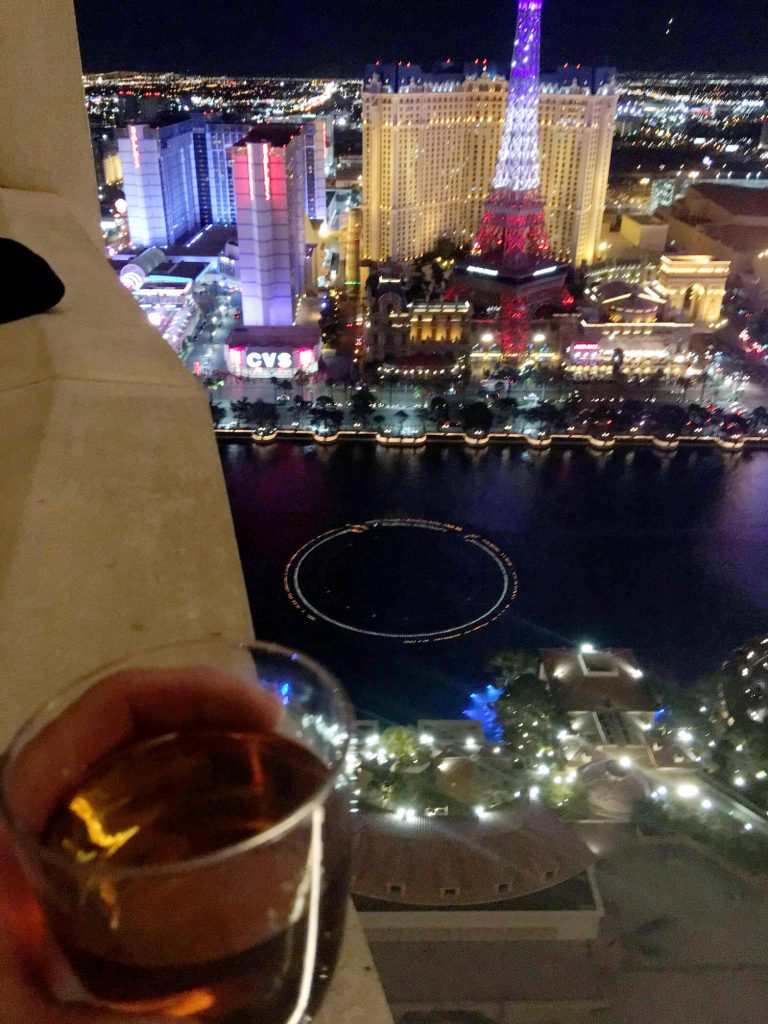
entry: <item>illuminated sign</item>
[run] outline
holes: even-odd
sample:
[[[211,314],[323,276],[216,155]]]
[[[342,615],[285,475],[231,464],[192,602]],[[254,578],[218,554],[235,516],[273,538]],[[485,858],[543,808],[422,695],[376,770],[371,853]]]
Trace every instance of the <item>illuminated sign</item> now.
[[[587,354],[599,351],[600,347],[598,343],[577,343],[572,346],[573,354]]]
[[[228,350],[228,364],[234,373],[244,370],[267,375],[277,373],[285,374],[300,369],[313,373],[317,367],[317,356],[314,348],[304,348],[276,350],[260,349],[241,346],[231,346]]]
[[[253,201],[255,197],[254,177],[253,156],[252,148],[250,145],[246,147],[247,151],[248,168],[249,194],[250,200]]]
[[[271,201],[271,184],[269,164],[269,157],[268,144],[263,142],[262,158],[264,174],[264,188],[265,198],[267,202]]]
[[[475,265],[469,265],[467,268],[467,272],[477,274],[493,277],[498,277],[499,271],[495,269],[483,267]]]
[[[245,361],[246,366],[251,369],[291,369],[293,364],[292,357],[290,352],[265,352],[250,350],[246,352]]]
[[[539,269],[533,272],[533,277],[540,276],[554,272],[559,268],[556,266],[552,266]]]
[[[131,125],[129,128],[129,135],[133,159],[134,165],[137,170],[140,166],[140,156],[138,140],[138,133],[135,125]]]

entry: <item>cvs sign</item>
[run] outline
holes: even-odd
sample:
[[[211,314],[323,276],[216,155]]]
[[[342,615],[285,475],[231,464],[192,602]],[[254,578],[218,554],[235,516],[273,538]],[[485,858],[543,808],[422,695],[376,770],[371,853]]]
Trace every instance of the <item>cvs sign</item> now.
[[[277,369],[284,370],[289,370],[292,366],[292,356],[290,352],[259,351],[250,349],[245,353],[245,364],[249,369],[258,370],[262,369],[269,370]]]

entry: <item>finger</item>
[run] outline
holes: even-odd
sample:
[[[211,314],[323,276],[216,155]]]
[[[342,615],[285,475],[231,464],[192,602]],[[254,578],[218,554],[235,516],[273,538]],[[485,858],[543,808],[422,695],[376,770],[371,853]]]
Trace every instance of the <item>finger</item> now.
[[[37,956],[43,946],[45,930],[43,915],[28,883],[14,855],[10,839],[6,829],[0,825],[0,941],[2,948],[0,955],[0,977],[10,976],[18,967],[15,956]]]
[[[0,826],[0,993],[0,1024],[116,1024],[126,1020],[123,1007],[119,1013],[88,1004],[89,997],[72,973],[63,955],[45,926],[43,914],[15,857],[7,831]],[[178,1018],[180,1024],[195,1024],[196,1019],[189,1014],[203,1011],[211,1004],[206,992],[193,992],[149,1007],[135,1007],[136,1014],[126,1018],[133,1024],[167,1024],[169,1017]],[[57,996],[66,1003],[56,1002]],[[154,1016],[162,1011],[163,1016]]]
[[[109,751],[129,741],[166,732],[203,726],[241,731],[266,731],[274,729],[283,711],[279,699],[257,684],[211,666],[193,666],[184,668],[135,668],[122,670],[97,682],[33,739],[15,757],[12,768],[6,767],[3,782],[7,803],[16,824],[33,835],[38,836],[54,807],[85,773],[88,767]]]

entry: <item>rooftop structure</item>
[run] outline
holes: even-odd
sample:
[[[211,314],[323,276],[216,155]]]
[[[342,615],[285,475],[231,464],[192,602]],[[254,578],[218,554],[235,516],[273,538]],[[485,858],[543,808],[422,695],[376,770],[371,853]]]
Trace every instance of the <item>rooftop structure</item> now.
[[[703,182],[692,187],[688,192],[687,201],[694,213],[696,209],[706,207],[706,212],[713,221],[727,221],[731,223],[768,223],[768,181],[757,181],[753,179],[719,182]]]
[[[540,653],[540,678],[550,686],[562,707],[568,711],[602,711],[608,709],[634,711],[655,711],[656,704],[632,651],[628,649],[614,649],[596,650],[589,644],[576,648],[543,649]]]
[[[480,818],[476,815],[406,819],[390,813],[365,809],[355,819],[356,833],[352,869],[352,892],[359,897],[415,908],[467,908],[503,902],[550,888],[579,875],[594,863],[594,857],[569,825],[540,803],[527,803],[518,807],[489,811]]]

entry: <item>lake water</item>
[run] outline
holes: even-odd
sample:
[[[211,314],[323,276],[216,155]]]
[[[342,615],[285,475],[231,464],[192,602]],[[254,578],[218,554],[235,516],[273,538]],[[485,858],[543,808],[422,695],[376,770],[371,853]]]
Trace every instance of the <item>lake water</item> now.
[[[768,626],[768,452],[729,457],[718,452],[686,450],[669,457],[641,448],[598,454],[572,448],[532,454],[521,449],[496,447],[477,453],[445,445],[398,453],[369,444],[342,444],[305,454],[299,445],[283,441],[266,449],[226,444],[221,453],[257,634],[302,649],[328,665],[348,688],[360,715],[408,723],[420,717],[456,717],[466,707],[469,693],[488,680],[486,660],[502,647],[536,648],[584,642],[633,648],[642,664],[688,683],[717,667],[729,650]],[[500,583],[489,558],[487,575],[472,551],[457,546],[464,536],[505,554],[518,591],[503,613],[449,639],[423,640],[424,633],[479,616],[494,604]],[[356,531],[333,534],[333,543],[312,548],[312,539],[346,526],[380,519],[452,524],[465,528],[461,536],[392,531],[364,534],[362,548]],[[342,628],[308,611],[284,585],[285,570],[303,548],[311,553],[300,570],[313,607],[354,628]],[[378,622],[396,623],[396,631],[419,633],[419,643],[371,635]]]

